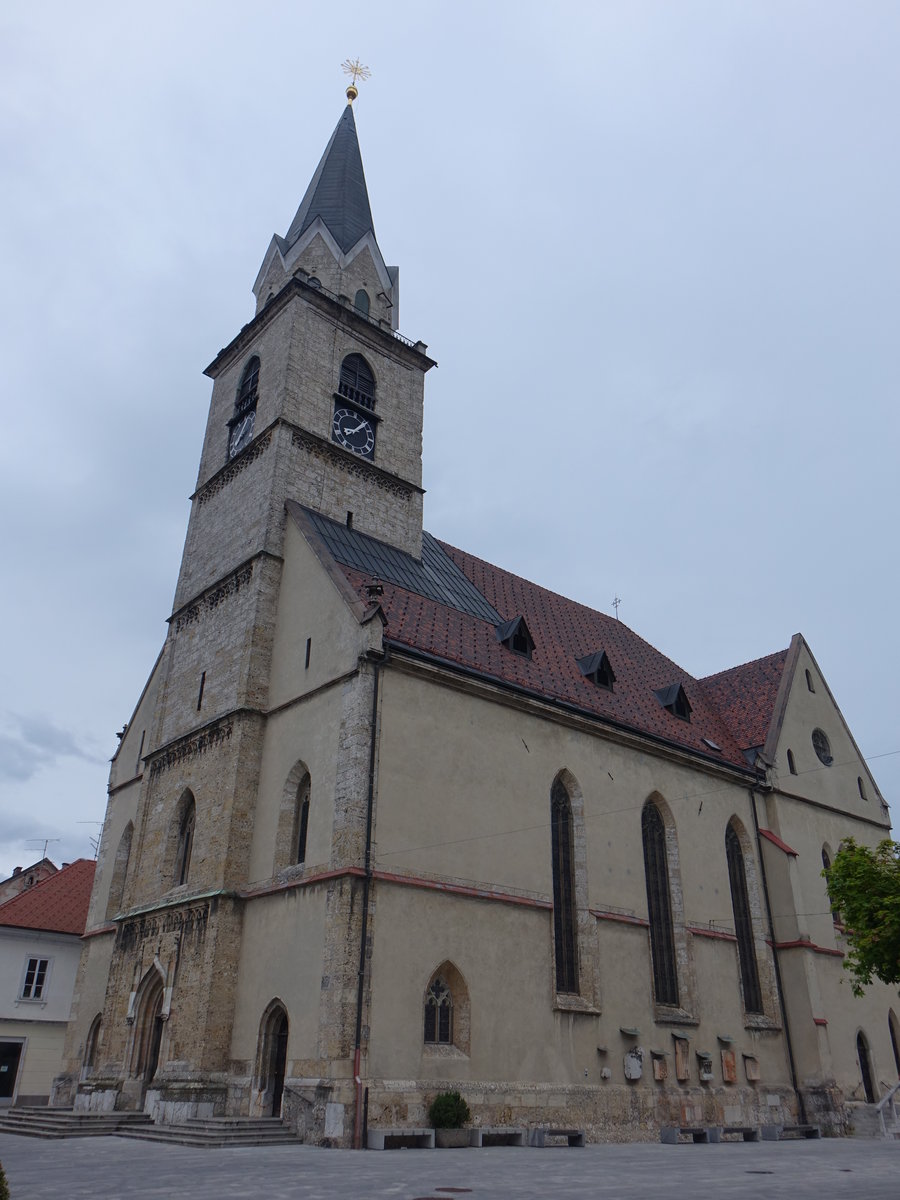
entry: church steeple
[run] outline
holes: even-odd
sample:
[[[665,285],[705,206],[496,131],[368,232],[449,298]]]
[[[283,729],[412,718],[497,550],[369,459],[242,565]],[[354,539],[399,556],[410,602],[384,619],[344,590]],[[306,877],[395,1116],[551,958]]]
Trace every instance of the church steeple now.
[[[398,268],[386,266],[376,239],[352,105],[346,104],[285,236],[273,236],[253,289],[259,311],[292,276],[311,278],[336,295],[346,295],[353,301],[360,291],[365,292],[368,314],[396,329],[398,324]]]
[[[339,120],[284,240],[288,249],[320,218],[343,253],[349,252],[366,233],[375,234],[352,106],[348,102]]]

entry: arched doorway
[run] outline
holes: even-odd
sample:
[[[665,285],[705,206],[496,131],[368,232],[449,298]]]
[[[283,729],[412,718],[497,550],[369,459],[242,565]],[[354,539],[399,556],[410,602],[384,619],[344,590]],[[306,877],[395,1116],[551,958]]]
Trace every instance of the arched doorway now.
[[[857,1051],[865,1097],[868,1104],[875,1104],[876,1098],[873,1083],[873,1075],[867,1039],[861,1030],[857,1036]]]
[[[258,1055],[258,1110],[261,1116],[281,1116],[287,1060],[287,1047],[289,1031],[289,1023],[286,1010],[279,1001],[274,1001],[267,1010],[261,1022]]]
[[[159,1064],[160,1050],[164,1023],[162,1013],[164,991],[162,978],[155,969],[151,977],[145,980],[144,991],[139,1003],[137,1026],[135,1037],[132,1074],[141,1079],[145,1088],[152,1080]]]

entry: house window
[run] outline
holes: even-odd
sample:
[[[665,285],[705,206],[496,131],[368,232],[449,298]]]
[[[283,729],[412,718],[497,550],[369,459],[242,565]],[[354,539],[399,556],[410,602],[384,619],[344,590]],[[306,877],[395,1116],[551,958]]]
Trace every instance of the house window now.
[[[355,404],[369,410],[375,410],[375,381],[372,372],[364,358],[358,354],[351,354],[343,360],[340,371],[338,391],[341,396]]]
[[[598,687],[611,691],[616,678],[607,655],[604,651],[599,651],[576,660],[580,670],[585,677],[591,680]]]
[[[557,778],[551,792],[551,824],[555,971],[557,992],[577,994],[579,990],[576,938],[576,909],[574,863],[574,845],[572,811],[569,795],[563,782]]]
[[[829,739],[823,730],[816,728],[812,734],[812,743],[816,754],[820,761],[826,766],[832,766],[833,760]]]
[[[178,840],[175,861],[174,884],[178,886],[187,883],[189,875],[195,828],[196,807],[193,798],[188,792],[188,797],[179,827]]]
[[[689,723],[692,709],[681,683],[675,683],[666,687],[654,690],[661,705],[677,717]]]
[[[734,918],[745,1010],[749,1013],[763,1013],[763,1006],[755,950],[743,852],[738,834],[733,825],[729,824],[726,831],[725,845]]]
[[[21,995],[21,998],[27,1000],[39,1000],[43,998],[48,976],[50,960],[43,958],[30,958],[27,960]]]
[[[514,653],[530,659],[535,645],[523,616],[518,616],[500,624],[496,629],[498,641]]]
[[[655,999],[658,1004],[676,1006],[679,1002],[665,826],[661,813],[652,801],[647,801],[642,814],[642,834],[649,917],[651,956]]]
[[[429,1044],[453,1044],[452,996],[449,988],[442,978],[438,977],[432,983],[426,995],[424,1013],[424,1043]]]

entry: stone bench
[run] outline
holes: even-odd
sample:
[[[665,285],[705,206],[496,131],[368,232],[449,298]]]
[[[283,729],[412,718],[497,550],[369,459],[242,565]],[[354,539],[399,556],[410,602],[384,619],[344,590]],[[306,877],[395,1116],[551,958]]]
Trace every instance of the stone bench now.
[[[718,1136],[713,1140],[718,1141],[727,1136],[739,1137],[746,1142],[756,1142],[760,1141],[760,1131],[758,1127],[744,1126],[725,1126],[718,1127],[715,1131]]]
[[[496,1146],[526,1146],[526,1131],[524,1127],[495,1126],[487,1126],[470,1129],[470,1146],[478,1148]]]
[[[762,1139],[768,1141],[776,1141],[790,1139],[817,1139],[821,1137],[821,1132],[818,1126],[806,1124],[802,1125],[786,1125],[775,1124],[771,1125],[763,1125],[761,1129]]]
[[[367,1129],[367,1148],[371,1150],[380,1150],[410,1148],[422,1148],[431,1149],[435,1148],[434,1129],[430,1128],[371,1128]]]
[[[546,1146],[549,1141],[558,1141],[565,1138],[569,1147],[585,1147],[585,1134],[583,1130],[563,1128],[536,1128],[531,1130],[529,1141],[529,1146],[542,1148]]]
[[[719,1142],[718,1127],[688,1127],[662,1126],[660,1130],[660,1141],[665,1144],[678,1144],[680,1137],[690,1137],[694,1143]]]

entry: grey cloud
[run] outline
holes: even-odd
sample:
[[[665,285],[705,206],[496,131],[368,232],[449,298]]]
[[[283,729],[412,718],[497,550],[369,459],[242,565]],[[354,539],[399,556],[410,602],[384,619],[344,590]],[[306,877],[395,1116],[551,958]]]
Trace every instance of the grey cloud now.
[[[81,746],[73,734],[45,717],[5,712],[2,717],[7,729],[0,731],[0,779],[22,782],[30,780],[41,768],[54,765],[60,758],[71,757],[93,763],[102,762],[101,758]]]

